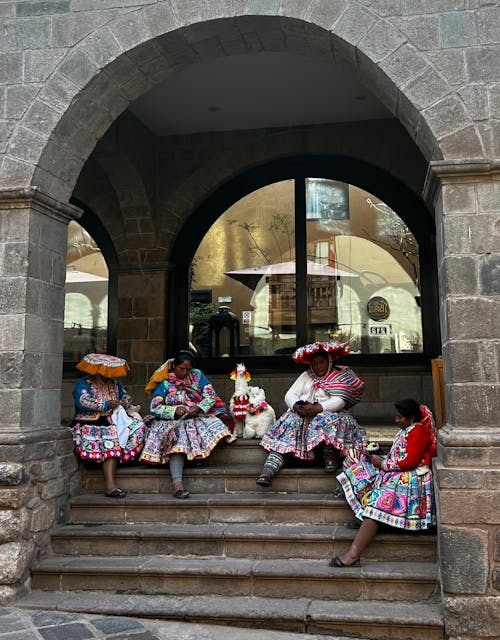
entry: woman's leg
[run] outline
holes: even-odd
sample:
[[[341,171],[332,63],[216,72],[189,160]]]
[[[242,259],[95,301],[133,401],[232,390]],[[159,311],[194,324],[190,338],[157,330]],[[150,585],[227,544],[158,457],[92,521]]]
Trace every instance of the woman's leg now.
[[[169,467],[173,485],[174,496],[180,498],[186,498],[189,496],[189,492],[185,491],[183,487],[183,472],[185,456],[181,453],[176,453],[174,454],[170,454],[169,459]]]
[[[337,472],[342,465],[342,458],[339,450],[332,446],[328,445],[324,445],[321,450],[323,461],[324,471],[328,473],[333,473]]]
[[[268,456],[261,471],[256,483],[261,486],[271,486],[273,477],[278,473],[283,466],[285,459],[283,455],[277,452],[271,451]]]
[[[358,561],[362,553],[372,541],[375,538],[379,525],[378,521],[367,518],[364,518],[362,522],[359,530],[348,551],[340,556],[335,556],[330,562],[330,566],[349,566]],[[336,562],[336,558],[340,560],[340,564]]]
[[[118,488],[116,484],[115,473],[116,475],[117,459],[115,458],[108,458],[102,462],[103,471],[105,482],[105,493],[108,497],[111,494],[115,494],[110,497],[124,497],[126,494],[126,492]]]

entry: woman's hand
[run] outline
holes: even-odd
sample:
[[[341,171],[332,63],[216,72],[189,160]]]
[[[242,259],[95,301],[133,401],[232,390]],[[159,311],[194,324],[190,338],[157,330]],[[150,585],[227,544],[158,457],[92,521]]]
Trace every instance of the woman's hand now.
[[[366,454],[366,459],[375,467],[379,469],[381,469],[382,465],[382,457],[378,455],[374,454]]]
[[[180,405],[176,408],[174,416],[175,418],[179,418],[183,416],[188,413],[188,411],[187,407]]]
[[[190,417],[196,417],[201,412],[201,408],[198,406],[195,405],[191,406],[187,412]]]
[[[299,416],[304,417],[312,417],[323,411],[323,407],[319,404],[315,403],[306,402],[301,404],[297,403],[294,404],[293,409]]]
[[[108,400],[108,410],[112,410],[112,411],[122,404],[121,401],[117,400]]]

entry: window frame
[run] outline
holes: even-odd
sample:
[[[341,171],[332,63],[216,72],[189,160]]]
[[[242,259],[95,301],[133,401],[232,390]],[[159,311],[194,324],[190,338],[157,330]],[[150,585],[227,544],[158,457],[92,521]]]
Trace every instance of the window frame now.
[[[82,212],[81,217],[75,221],[89,233],[99,248],[108,268],[108,301],[107,324],[107,353],[116,354],[117,342],[118,306],[117,285],[117,280],[118,258],[112,241],[108,233],[100,219],[87,205],[75,198],[71,198],[69,202],[79,208]],[[76,362],[63,359],[63,377],[69,377],[75,375]]]
[[[171,254],[171,267],[168,278],[166,356],[187,345],[189,338],[189,276],[191,263],[202,240],[212,225],[231,205],[255,190],[282,180],[294,180],[295,206],[295,232],[298,237],[306,238],[306,178],[321,178],[349,183],[378,197],[395,211],[410,229],[419,244],[419,254],[423,348],[422,353],[352,354],[346,358],[346,362],[376,366],[430,366],[430,360],[440,354],[441,350],[437,287],[436,234],[433,217],[423,201],[407,186],[387,172],[364,161],[343,156],[301,156],[269,162],[243,173],[228,181],[202,203],[191,215],[179,233]],[[254,372],[289,371],[290,357],[285,355],[271,356],[245,356],[245,362]],[[297,298],[297,346],[307,342],[307,291],[299,287]],[[199,363],[208,373],[221,373],[227,371],[228,357],[202,357]],[[298,241],[296,245],[297,279],[306,278],[306,242]],[[231,356],[231,362],[242,356]]]

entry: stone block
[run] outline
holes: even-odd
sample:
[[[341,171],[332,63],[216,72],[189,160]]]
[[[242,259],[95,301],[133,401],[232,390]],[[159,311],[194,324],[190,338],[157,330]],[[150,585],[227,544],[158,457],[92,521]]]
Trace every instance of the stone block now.
[[[66,49],[60,48],[53,48],[45,50],[24,51],[24,67],[23,78],[25,82],[32,83],[42,83],[51,75],[66,53]]]
[[[6,351],[7,352],[0,352],[0,388],[4,388],[8,389],[12,386],[13,382],[24,380],[24,360],[22,351],[14,351],[10,352]]]
[[[479,369],[482,382],[493,383],[500,381],[500,342],[498,341],[481,341],[479,344]]]
[[[443,158],[450,159],[475,158],[484,156],[484,145],[479,125],[469,125],[460,130],[444,136],[439,141],[439,146]]]
[[[28,108],[42,85],[39,84],[32,83],[28,85],[22,85],[22,84],[10,86],[6,88],[5,105],[5,115],[7,118],[20,119]]]
[[[103,68],[114,60],[123,53],[123,49],[108,26],[103,26],[95,32],[88,35],[82,43],[82,50],[96,63],[99,68]]]
[[[84,87],[98,72],[98,67],[93,60],[91,60],[87,54],[80,50],[75,50],[69,54],[59,68],[60,72],[74,83],[79,89]]]
[[[486,256],[482,256],[479,261],[479,275],[480,293],[483,295],[496,295],[500,294],[500,255],[488,255]]]
[[[24,505],[26,501],[27,490],[26,486],[18,486],[15,488],[8,488],[0,487],[0,508],[13,510],[18,509]]]
[[[446,594],[484,594],[487,588],[489,571],[488,560],[488,530],[476,528],[455,528],[442,526],[440,530],[440,558],[442,570],[441,575],[443,589]],[[456,562],[459,557],[461,562]]]
[[[37,16],[36,18],[27,18],[22,20],[8,19],[4,20],[2,26],[2,37],[0,40],[0,51],[18,51],[40,49],[46,49],[50,47],[50,39],[51,27],[50,18]]]
[[[169,2],[168,4],[163,3],[160,5],[157,4],[148,6],[142,13],[145,26],[152,37],[165,34],[178,26],[178,22],[174,12]]]
[[[496,384],[482,384],[459,384],[447,385],[447,391],[450,396],[450,403],[447,402],[449,416],[451,423],[457,426],[473,425],[482,426],[493,426],[498,425],[498,417],[500,409],[500,385]]]
[[[30,183],[33,173],[33,165],[27,163],[13,158],[8,157],[4,159],[2,172],[0,174],[0,188],[11,188],[17,186],[23,186]],[[2,64],[0,59],[0,71]]]
[[[424,58],[414,47],[407,43],[405,43],[381,62],[380,67],[397,86],[401,86],[424,71],[427,64]]]
[[[491,214],[475,215],[464,215],[460,216],[447,216],[444,221],[443,233],[444,249],[444,254],[480,254],[489,253],[496,254],[498,250],[498,237],[500,230],[498,226],[498,215]]]
[[[25,312],[24,305],[24,301],[27,289],[27,280],[22,277],[1,277],[0,280],[1,284],[0,289],[0,314],[21,314]]]
[[[40,97],[56,108],[60,111],[65,111],[69,106],[71,102],[79,90],[72,81],[57,71],[45,83],[42,91]]]
[[[23,481],[24,477],[24,465],[17,463],[12,463],[4,462],[0,464],[0,485],[7,486],[12,486],[19,485]]]
[[[10,52],[4,53],[0,52],[0,84],[4,85],[7,84],[15,84],[22,81],[23,67],[23,63],[22,52]]]
[[[11,542],[0,545],[0,584],[6,585],[18,582],[23,576],[29,565],[30,560],[33,554],[33,549],[31,543],[21,542]]]
[[[415,0],[403,0],[402,8],[403,14],[419,14],[442,13],[450,11],[458,11],[466,8],[466,4],[465,0],[440,0],[439,2],[435,2],[435,0],[420,0],[416,3]]]
[[[401,32],[407,36],[409,42],[421,51],[434,50],[439,48],[439,37],[440,39],[438,16],[434,15],[418,15],[420,16],[402,17],[394,18],[392,21]]]
[[[38,133],[42,136],[47,133],[52,131],[56,125],[61,115],[54,109],[41,101],[37,99],[31,106],[23,120],[23,126],[24,126]]]
[[[453,132],[463,129],[470,124],[470,118],[464,108],[462,101],[456,95],[449,95],[423,111],[423,116],[436,137],[441,138]]]
[[[477,11],[478,17],[479,37],[478,41],[482,44],[493,44],[500,43],[500,31],[499,27],[500,21],[500,7],[491,5],[493,6],[483,6]],[[484,3],[485,5],[490,3]]]
[[[478,288],[478,269],[476,257],[466,256],[449,256],[444,258],[439,274],[441,291],[446,291],[448,296],[459,295],[476,295],[479,293]]]
[[[19,159],[28,162],[35,163],[39,160],[40,152],[44,145],[46,140],[42,135],[24,127],[21,126],[16,130],[14,139],[10,143],[9,147],[12,153]]]
[[[124,319],[120,319],[118,323],[118,332],[121,339],[143,339],[151,336],[148,336],[148,318],[126,318]],[[161,336],[158,336],[159,339]]]
[[[377,21],[376,15],[372,12],[363,7],[358,4],[348,3],[345,10],[335,25],[335,35],[340,38],[350,43],[355,44],[358,42],[367,34]]]
[[[381,402],[394,402],[403,398],[414,398],[418,400],[422,397],[422,388],[420,376],[389,376],[381,376],[379,380],[380,398]]]
[[[494,557],[495,561],[500,562],[500,528],[496,530],[495,539]]]
[[[441,39],[443,48],[476,46],[478,42],[478,31],[477,18],[475,12],[464,11],[445,12],[439,16]]]
[[[500,211],[500,181],[494,181],[488,182],[484,181],[477,184],[477,189],[478,209],[480,213],[496,212],[497,216]],[[500,232],[500,230],[497,230],[497,236]]]
[[[465,297],[447,300],[447,313],[449,332],[450,340],[496,338],[500,333],[500,301],[494,298]]]
[[[466,80],[467,75],[464,51],[461,49],[456,49],[442,50],[434,52],[429,52],[428,57],[434,65],[446,79],[451,86],[462,85]]]
[[[445,364],[447,375],[447,382],[452,383],[477,382],[478,376],[478,369],[480,342],[460,341],[449,341],[443,345],[443,357]]]
[[[17,539],[21,538],[26,528],[26,513],[19,510],[10,510],[0,509],[0,544],[16,541]]]
[[[500,491],[496,490],[484,491],[486,490],[461,490],[455,489],[440,489],[439,496],[441,526],[450,525],[494,525],[498,524],[498,514],[500,511]],[[479,554],[477,558],[481,557]]]
[[[66,13],[70,11],[70,0],[46,0],[48,1],[36,2],[25,2],[16,4],[16,16],[22,17],[34,15],[44,15]]]
[[[471,82],[477,82],[488,83],[500,81],[500,67],[496,62],[500,53],[500,45],[495,46],[473,47],[465,50],[465,54],[467,73],[467,79]]]
[[[477,211],[477,193],[475,184],[444,184],[441,189],[443,204],[443,208],[446,216],[453,214],[474,213]]]
[[[344,10],[347,4],[344,0],[331,0],[327,1],[321,0],[311,0],[304,15],[304,19],[326,29],[330,30]]]
[[[33,510],[31,514],[30,530],[33,532],[47,531],[54,523],[54,505],[50,502],[45,502],[39,507]]]
[[[131,344],[131,360],[134,362],[156,362],[160,357],[161,358],[163,343],[162,341],[141,341],[136,341]]]
[[[388,22],[383,20],[378,20],[364,37],[357,43],[357,48],[367,56],[372,62],[378,62],[395,51],[404,43],[405,39],[400,32],[396,29]]]
[[[500,595],[484,595],[479,597],[445,597],[443,603],[446,622],[446,630],[448,637],[455,638],[474,639],[478,638],[495,640],[498,636],[498,630],[500,626]]]
[[[404,92],[407,97],[417,109],[424,109],[428,107],[446,96],[449,92],[449,87],[441,75],[436,72],[432,67],[428,66],[425,71],[408,83],[404,88]]]
[[[486,486],[489,470],[482,470],[467,468],[458,469],[445,467],[438,460],[434,466],[434,477],[436,482],[436,486],[440,489],[480,489]]]
[[[133,299],[133,317],[140,318],[161,317],[163,314],[163,301],[156,297],[142,296],[138,296]]]

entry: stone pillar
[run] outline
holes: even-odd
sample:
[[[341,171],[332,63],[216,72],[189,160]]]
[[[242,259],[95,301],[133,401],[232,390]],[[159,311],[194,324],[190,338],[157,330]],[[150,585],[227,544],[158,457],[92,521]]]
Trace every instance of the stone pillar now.
[[[497,638],[500,627],[500,229],[500,164],[483,161],[432,162],[428,177],[425,194],[435,205],[438,242],[438,262],[447,423],[439,432],[439,455],[434,465],[438,505],[441,576],[447,635],[450,639]]]
[[[156,263],[154,265],[126,266],[119,268],[114,274],[110,274],[110,280],[116,276],[118,297],[117,347],[116,354],[127,359],[132,371],[123,382],[135,403],[141,404],[143,413],[148,411],[149,400],[143,389],[154,371],[165,359],[166,282],[169,265]]]
[[[48,532],[55,522],[64,520],[67,501],[76,478],[77,465],[69,432],[61,427],[60,419],[63,339],[64,293],[68,221],[79,216],[79,211],[73,207],[59,203],[36,189],[31,188],[0,191],[0,461],[0,603],[9,602],[28,585],[30,562],[49,542]]]

